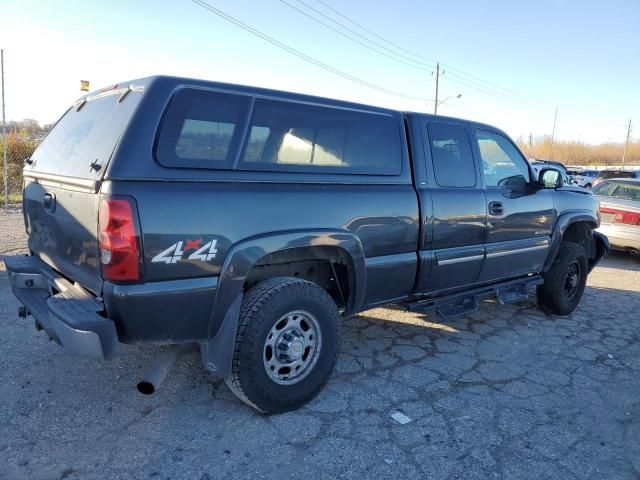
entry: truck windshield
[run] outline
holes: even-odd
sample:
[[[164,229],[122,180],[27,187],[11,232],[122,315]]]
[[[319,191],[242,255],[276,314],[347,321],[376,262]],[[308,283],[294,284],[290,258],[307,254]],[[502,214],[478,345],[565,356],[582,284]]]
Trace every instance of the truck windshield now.
[[[24,169],[27,170],[82,178],[99,179],[105,170],[115,147],[141,96],[139,91],[133,90],[123,98],[123,94],[126,90],[120,89],[87,98],[86,102],[76,104],[67,111],[45,138],[31,157],[32,163]]]

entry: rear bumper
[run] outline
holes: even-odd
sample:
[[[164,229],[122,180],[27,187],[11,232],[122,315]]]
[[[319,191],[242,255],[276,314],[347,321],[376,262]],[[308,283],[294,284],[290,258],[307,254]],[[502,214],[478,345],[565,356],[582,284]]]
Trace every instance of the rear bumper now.
[[[101,315],[104,310],[103,304],[77,284],[73,284],[56,272],[39,258],[31,256],[15,256],[4,258],[11,286],[14,294],[26,308],[26,312],[34,317],[38,328],[44,329],[50,337],[71,352],[99,359],[110,359],[117,355],[119,343],[115,325],[113,321]]]
[[[198,341],[206,339],[218,287],[218,277],[203,277],[197,278],[123,285],[106,282],[103,285],[102,295],[107,316],[115,322],[119,338],[122,343],[180,343]]]
[[[640,251],[640,226],[628,226],[605,224],[600,224],[602,225],[596,230],[607,237],[612,248],[618,250],[635,250]]]
[[[71,352],[101,359],[110,359],[117,355],[119,343],[144,343],[171,344],[206,340],[217,291],[218,277],[210,277],[124,285],[120,285],[103,282],[102,298],[97,298],[79,285],[68,280],[36,256],[12,256],[4,259],[14,294],[36,320],[36,326],[46,331],[50,337]]]

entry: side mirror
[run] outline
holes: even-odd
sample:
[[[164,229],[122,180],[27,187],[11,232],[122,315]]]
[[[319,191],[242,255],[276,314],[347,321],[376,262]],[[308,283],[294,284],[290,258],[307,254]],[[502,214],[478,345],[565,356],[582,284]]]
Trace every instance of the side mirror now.
[[[562,176],[558,170],[547,168],[540,170],[538,178],[538,182],[542,187],[547,188],[557,188],[562,186],[563,184]]]

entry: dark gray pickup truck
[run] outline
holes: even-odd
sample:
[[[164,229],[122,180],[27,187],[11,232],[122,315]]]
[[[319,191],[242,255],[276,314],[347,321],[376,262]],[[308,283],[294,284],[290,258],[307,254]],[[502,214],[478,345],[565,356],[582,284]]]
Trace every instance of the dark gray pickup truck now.
[[[563,185],[556,169],[542,169],[538,176],[506,133],[487,125],[446,117],[396,111],[316,97],[213,82],[158,76],[115,85],[80,98],[61,118],[24,167],[24,212],[30,255],[5,258],[14,293],[21,302],[20,316],[34,316],[37,327],[70,351],[107,359],[115,356],[121,343],[171,344],[161,362],[138,387],[144,392],[152,392],[184,345],[199,346],[206,369],[223,378],[238,397],[261,412],[276,413],[298,408],[317,394],[331,374],[339,351],[341,319],[374,306],[395,303],[414,311],[435,311],[445,319],[475,310],[480,299],[494,295],[501,303],[522,299],[536,286],[539,305],[548,313],[564,315],[574,311],[584,291],[587,274],[608,251],[607,239],[593,230],[598,226],[597,202],[588,191]]]

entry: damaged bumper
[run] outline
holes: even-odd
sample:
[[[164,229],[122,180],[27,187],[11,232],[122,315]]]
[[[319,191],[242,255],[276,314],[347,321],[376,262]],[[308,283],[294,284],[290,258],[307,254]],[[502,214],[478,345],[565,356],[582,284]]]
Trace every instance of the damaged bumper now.
[[[21,311],[21,316],[34,316],[37,328],[45,330],[49,337],[71,352],[99,359],[110,359],[117,355],[119,345],[117,332],[113,321],[101,315],[104,310],[102,302],[77,284],[71,283],[38,258],[33,256],[12,256],[4,258],[11,286],[14,294],[25,307]]]

